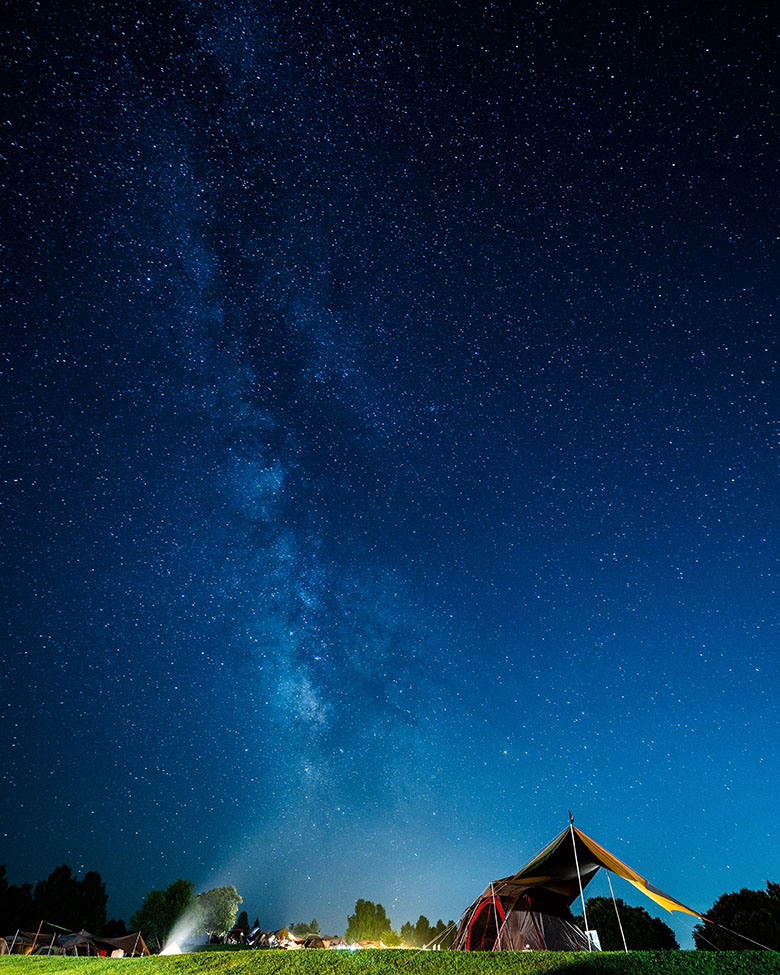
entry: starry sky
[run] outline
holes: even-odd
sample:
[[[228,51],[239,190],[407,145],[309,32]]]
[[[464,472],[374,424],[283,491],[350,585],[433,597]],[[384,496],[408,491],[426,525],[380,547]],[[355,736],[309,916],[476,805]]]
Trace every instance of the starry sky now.
[[[680,900],[705,911],[722,892],[780,879],[776,804],[779,757],[776,251],[777,141],[770,4],[471,3],[203,2],[14,4],[4,46],[3,474],[0,855],[12,884],[41,879],[60,863],[103,874],[111,915],[129,918],[149,889],[189,878],[199,888],[233,882],[266,928],[313,917],[340,934],[358,896],[384,903],[392,922],[456,917],[490,880],[516,871],[575,816],[577,826]],[[620,880],[615,894],[657,911]],[[682,944],[691,944],[689,919],[671,922]]]

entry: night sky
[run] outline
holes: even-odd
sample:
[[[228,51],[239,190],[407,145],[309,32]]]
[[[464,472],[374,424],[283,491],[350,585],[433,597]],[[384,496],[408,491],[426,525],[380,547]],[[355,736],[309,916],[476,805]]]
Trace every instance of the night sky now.
[[[705,911],[722,892],[779,879],[778,424],[776,293],[777,146],[771,4],[469,3],[14,3],[4,45],[3,487],[0,856],[12,884],[41,879],[60,863],[103,874],[111,916],[129,918],[149,889],[187,878],[199,888],[234,882],[265,928],[317,917],[322,928],[342,934],[358,896],[383,903],[395,927],[407,920],[457,917],[490,880],[516,871],[566,825],[570,808],[578,826],[676,898]],[[619,880],[616,895],[661,913]],[[692,924],[665,917],[686,945]]]

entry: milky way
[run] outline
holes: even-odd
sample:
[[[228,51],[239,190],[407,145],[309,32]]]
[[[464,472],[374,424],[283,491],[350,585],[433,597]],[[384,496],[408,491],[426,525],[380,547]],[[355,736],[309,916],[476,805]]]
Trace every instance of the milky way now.
[[[576,813],[578,825],[682,900],[704,910],[724,891],[779,879],[773,809],[778,771],[777,542],[776,138],[768,9],[756,4],[686,12],[543,2],[509,12],[502,5],[222,4],[88,4],[67,11],[20,3],[3,45],[11,68],[5,132],[4,440],[2,850],[12,884],[44,877],[60,862],[103,873],[113,914],[129,917],[149,887],[226,877],[268,928],[313,916],[340,932],[358,896],[384,902],[392,921],[457,916],[489,879],[515,871]]]

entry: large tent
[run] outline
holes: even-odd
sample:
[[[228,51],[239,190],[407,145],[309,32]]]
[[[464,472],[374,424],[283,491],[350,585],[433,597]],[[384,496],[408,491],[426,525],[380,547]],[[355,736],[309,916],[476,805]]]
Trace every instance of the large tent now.
[[[598,872],[602,868],[621,877],[668,911],[681,911],[706,921],[702,915],[654,887],[644,878],[571,824],[517,873],[493,882],[462,915],[452,947],[457,950],[482,951],[507,950],[588,950],[591,946],[587,937],[574,923],[571,906]]]

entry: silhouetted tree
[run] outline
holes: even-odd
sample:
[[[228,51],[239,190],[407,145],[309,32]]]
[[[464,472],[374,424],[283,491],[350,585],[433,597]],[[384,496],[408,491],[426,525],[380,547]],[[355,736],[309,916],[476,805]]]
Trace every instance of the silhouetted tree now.
[[[194,884],[179,878],[164,891],[152,890],[147,894],[143,904],[130,919],[131,929],[141,931],[147,944],[157,942],[161,947],[176,923],[194,903]]]
[[[705,914],[715,924],[701,923],[694,926],[693,935],[697,949],[708,950],[718,949],[749,950],[764,946],[780,951],[780,884],[767,881],[765,891],[744,888],[737,892],[723,894]]]
[[[7,909],[9,884],[8,885],[6,865],[0,865],[0,916],[4,917],[6,908]]]
[[[34,892],[35,910],[40,919],[76,931],[80,930],[79,885],[70,868],[66,863],[52,870],[47,880],[40,881],[36,884]]]
[[[102,933],[106,937],[111,938],[122,937],[128,933],[124,920],[120,919],[110,919],[106,924]]]
[[[430,941],[434,934],[434,930],[427,918],[423,915],[420,915],[415,926],[415,944],[421,948]]]
[[[291,932],[299,937],[314,936],[318,937],[321,936],[318,920],[314,919],[310,922],[303,922],[289,925],[289,929]]]
[[[3,864],[0,868],[0,917],[6,931],[13,931],[30,928],[37,924],[35,920],[36,913],[34,904],[33,889],[31,883],[25,883],[20,886],[7,884],[6,868]]]
[[[20,887],[9,886],[5,874],[5,867],[0,867],[0,917],[7,928],[35,928],[41,920],[75,931],[83,928],[100,935],[105,927],[107,898],[105,885],[97,872],[88,872],[81,882],[76,878],[68,865],[64,864],[53,870],[48,879],[36,883],[34,890],[31,884],[24,884]]]
[[[235,926],[240,929],[247,930],[249,929],[248,913],[243,909],[239,914]]]
[[[86,873],[82,881],[78,884],[78,904],[77,908],[80,913],[79,929],[83,928],[98,935],[105,928],[107,920],[107,896],[105,884],[99,873],[91,871]]]
[[[452,944],[454,940],[456,932],[456,926],[453,919],[446,923],[441,919],[439,919],[434,930],[432,937],[436,937],[436,944],[443,949],[449,948]],[[448,933],[444,934],[445,930]]]
[[[629,906],[618,897],[613,904],[612,898],[602,897],[591,897],[586,902],[589,927],[598,931],[600,944],[603,950],[614,951],[623,950],[624,946],[615,909],[615,903],[620,915],[620,920],[629,950],[651,950],[680,949],[673,931],[662,920],[650,916],[644,908]],[[584,924],[581,916],[575,919],[584,931]]]

